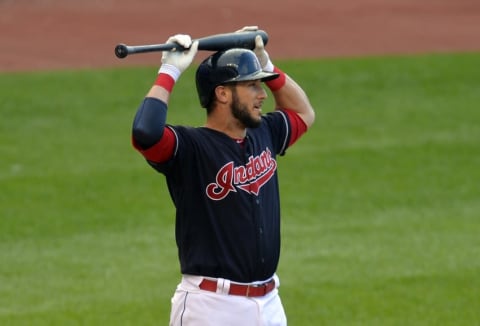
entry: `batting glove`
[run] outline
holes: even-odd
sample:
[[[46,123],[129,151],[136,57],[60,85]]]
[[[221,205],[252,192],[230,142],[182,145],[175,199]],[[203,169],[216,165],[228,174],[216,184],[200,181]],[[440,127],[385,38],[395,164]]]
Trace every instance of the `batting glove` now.
[[[268,53],[265,49],[262,37],[258,34],[255,38],[255,47],[254,52],[258,59],[264,71],[273,72],[274,68],[274,66],[269,57]]]
[[[265,49],[262,37],[258,34],[255,39],[255,47],[254,52],[256,55],[260,63],[262,68],[264,71],[273,72],[274,67],[273,64],[270,59],[268,54]],[[254,32],[258,30],[258,26],[245,26],[241,29],[236,31],[237,32]]]
[[[177,43],[182,46],[188,50],[182,51],[178,51],[174,50],[168,51],[163,51],[161,60],[162,64],[159,70],[159,74],[161,72],[166,73],[172,76],[176,81],[181,73],[186,70],[193,60],[195,56],[198,51],[198,41],[192,42],[190,35],[178,34],[169,38],[166,43]]]

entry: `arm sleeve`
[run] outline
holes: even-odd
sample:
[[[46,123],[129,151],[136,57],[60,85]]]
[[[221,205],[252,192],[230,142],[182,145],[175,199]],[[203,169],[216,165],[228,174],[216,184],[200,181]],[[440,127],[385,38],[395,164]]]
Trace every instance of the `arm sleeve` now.
[[[159,163],[165,162],[173,156],[176,140],[174,133],[171,129],[165,128],[165,124],[167,112],[167,106],[164,102],[154,98],[146,97],[140,106],[135,116],[132,129],[132,145],[149,161]]]
[[[143,101],[138,109],[134,119],[132,130],[132,138],[135,148],[145,150],[152,146],[160,140],[163,135],[167,112],[167,104],[155,98],[150,98],[146,97]]]

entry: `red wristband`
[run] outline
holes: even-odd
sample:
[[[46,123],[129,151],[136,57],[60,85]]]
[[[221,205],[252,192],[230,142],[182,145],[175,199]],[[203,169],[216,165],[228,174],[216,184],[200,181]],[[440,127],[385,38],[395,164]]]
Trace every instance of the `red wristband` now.
[[[175,79],[174,81],[173,77],[168,74],[164,73],[160,73],[157,77],[154,84],[162,87],[171,93],[172,90],[175,84]]]
[[[286,81],[286,74],[278,68],[276,67],[275,66],[273,72],[280,74],[278,75],[280,76],[270,81],[267,81],[266,84],[269,88],[272,91],[276,91],[283,87],[285,85]]]

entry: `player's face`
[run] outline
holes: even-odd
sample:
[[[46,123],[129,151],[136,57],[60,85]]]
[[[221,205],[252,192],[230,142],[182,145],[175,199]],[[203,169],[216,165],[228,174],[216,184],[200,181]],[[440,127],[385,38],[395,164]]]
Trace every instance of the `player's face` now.
[[[261,122],[262,110],[263,101],[268,97],[263,87],[261,81],[257,80],[255,81],[239,82],[232,89],[232,98],[231,111],[233,116],[244,126],[248,128],[255,128],[259,126]]]

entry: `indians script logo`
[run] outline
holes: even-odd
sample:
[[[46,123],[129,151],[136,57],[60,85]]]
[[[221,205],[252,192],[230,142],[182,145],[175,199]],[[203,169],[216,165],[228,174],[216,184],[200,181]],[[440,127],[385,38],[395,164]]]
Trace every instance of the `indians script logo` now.
[[[206,192],[208,197],[213,200],[223,200],[231,191],[236,192],[237,188],[244,191],[258,196],[261,187],[267,183],[275,173],[278,164],[272,156],[271,152],[268,148],[256,157],[250,156],[248,162],[243,166],[239,166],[235,167],[233,162],[230,162],[224,165],[217,173],[215,182],[209,184],[206,188]]]

